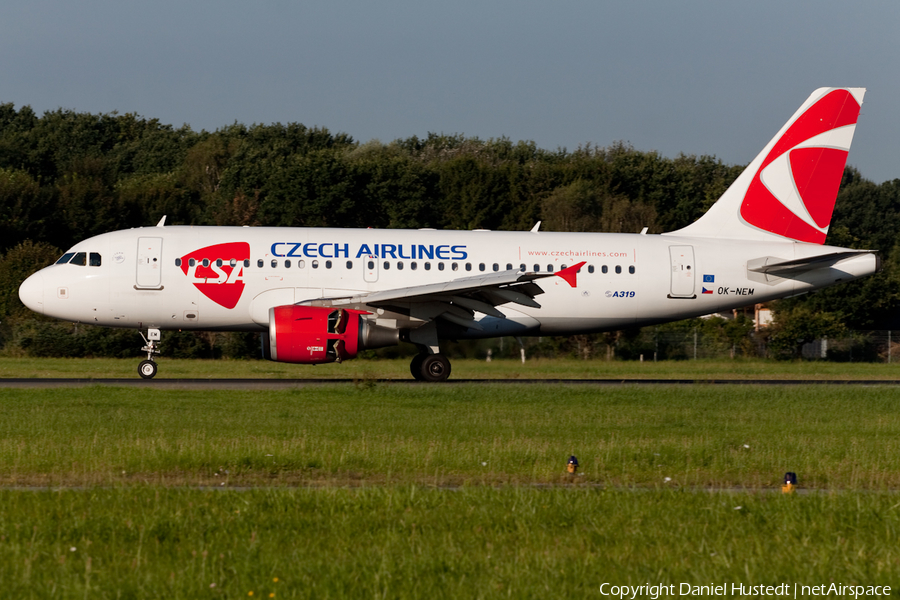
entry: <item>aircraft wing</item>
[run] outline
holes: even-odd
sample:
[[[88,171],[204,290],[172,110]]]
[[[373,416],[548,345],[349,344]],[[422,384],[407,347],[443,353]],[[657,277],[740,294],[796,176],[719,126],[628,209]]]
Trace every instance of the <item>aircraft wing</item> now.
[[[540,305],[534,298],[544,291],[535,281],[548,277],[559,276],[575,288],[577,272],[585,263],[581,263],[554,273],[540,273],[516,271],[501,271],[456,279],[446,282],[364,293],[345,298],[331,298],[310,302],[319,305],[323,301],[333,306],[363,305],[375,308],[383,308],[408,314],[412,317],[426,321],[440,318],[464,327],[480,330],[481,326],[474,320],[474,313],[478,312],[499,318],[505,318],[504,313],[495,307],[503,304],[512,303],[539,309]]]

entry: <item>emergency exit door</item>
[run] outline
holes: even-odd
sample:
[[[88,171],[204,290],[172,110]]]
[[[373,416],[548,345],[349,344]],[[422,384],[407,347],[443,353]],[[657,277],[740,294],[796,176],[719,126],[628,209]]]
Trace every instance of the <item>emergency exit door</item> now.
[[[374,283],[378,281],[379,270],[378,259],[376,256],[368,255],[363,257],[363,265],[364,281],[370,283]]]

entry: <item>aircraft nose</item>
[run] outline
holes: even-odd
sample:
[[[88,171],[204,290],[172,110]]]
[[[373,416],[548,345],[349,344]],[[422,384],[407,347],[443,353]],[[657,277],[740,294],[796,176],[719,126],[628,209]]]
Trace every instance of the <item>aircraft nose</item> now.
[[[35,273],[26,279],[21,285],[19,289],[19,295],[20,299],[24,305],[33,311],[43,314],[44,310],[44,283],[43,276],[39,273]]]

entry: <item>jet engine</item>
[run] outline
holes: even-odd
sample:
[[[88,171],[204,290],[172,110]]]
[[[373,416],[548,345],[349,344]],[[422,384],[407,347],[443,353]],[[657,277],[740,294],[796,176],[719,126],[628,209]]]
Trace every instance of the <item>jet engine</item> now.
[[[317,364],[342,361],[356,357],[359,351],[399,344],[399,330],[376,325],[363,317],[366,311],[328,307],[286,305],[270,308],[269,313],[269,328],[262,341],[264,357],[272,361],[306,364]]]

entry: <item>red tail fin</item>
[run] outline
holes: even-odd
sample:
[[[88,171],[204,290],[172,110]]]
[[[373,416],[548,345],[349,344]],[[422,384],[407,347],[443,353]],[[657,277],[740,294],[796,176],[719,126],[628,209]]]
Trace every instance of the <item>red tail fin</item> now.
[[[741,206],[741,216],[750,224],[775,234],[801,241],[820,244],[824,243],[849,150],[849,138],[846,145],[839,143],[837,129],[856,124],[860,106],[848,90],[838,89],[829,92],[811,106],[791,124],[768,153],[748,188]]]
[[[865,91],[861,88],[821,88],[814,92],[707,213],[695,223],[674,233],[678,235],[743,239],[770,239],[774,235],[802,242],[822,244],[825,240]]]

